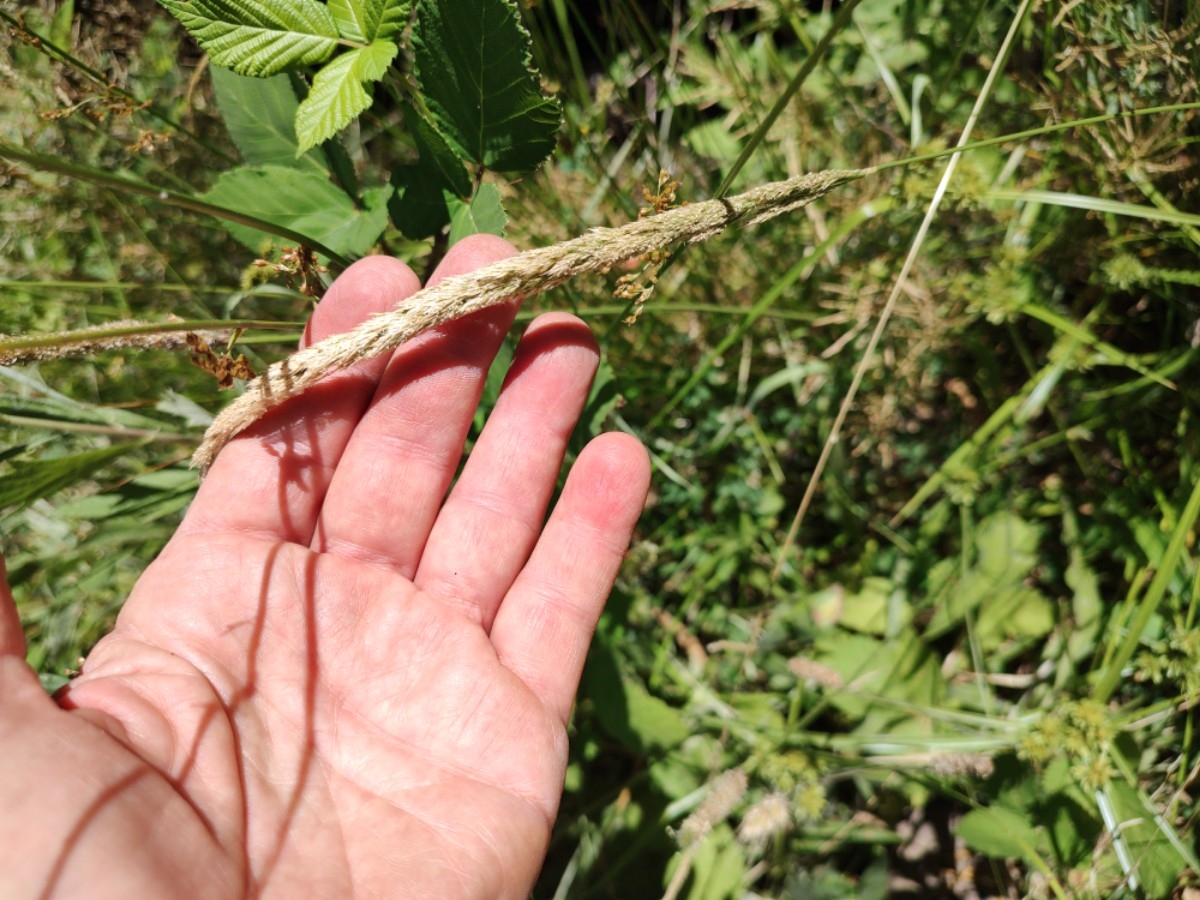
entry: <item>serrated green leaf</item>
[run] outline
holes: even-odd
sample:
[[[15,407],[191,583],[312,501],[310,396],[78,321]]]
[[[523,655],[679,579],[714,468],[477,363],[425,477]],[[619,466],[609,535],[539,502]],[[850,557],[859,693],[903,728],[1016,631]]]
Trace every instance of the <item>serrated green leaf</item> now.
[[[561,113],[557,101],[542,95],[538,75],[530,60],[530,37],[521,24],[516,4],[508,0],[418,0],[417,17],[412,36],[416,81],[437,127],[461,157],[495,170],[530,171],[553,150]]]
[[[406,123],[419,151],[419,160],[416,165],[396,167],[393,171],[391,181],[397,191],[389,206],[392,221],[410,239],[421,240],[439,233],[451,220],[445,195],[465,197],[472,191],[470,178],[459,158],[433,126],[410,104],[405,104],[403,109]]]
[[[412,0],[382,0],[382,9],[374,38],[378,40],[394,40],[398,38],[410,21],[412,10]]]
[[[445,193],[437,181],[431,178],[423,166],[409,165],[393,168],[391,182],[396,192],[389,204],[389,213],[393,223],[410,240],[423,240],[439,233],[449,222],[449,213],[445,199]]]
[[[352,51],[336,58],[315,75],[309,95],[298,106],[295,119],[295,127],[300,151],[307,150],[329,139],[352,121],[371,104],[371,97],[354,71],[355,55],[358,51]]]
[[[440,188],[444,188],[463,198],[468,197],[472,189],[471,179],[460,158],[428,119],[410,104],[405,104],[404,109],[405,120],[419,152],[420,167],[426,170],[437,182]]]
[[[320,173],[325,172],[325,167],[314,153],[305,153],[297,156],[299,150],[295,132],[295,116],[298,102],[289,77],[282,74],[264,78],[245,77],[223,67],[212,67],[211,74],[217,101],[230,136],[245,162],[250,166],[276,165],[308,169]]]
[[[362,256],[373,246],[387,224],[387,201],[391,194],[390,186],[366,191],[363,196],[364,211],[356,208],[353,200],[325,177],[316,173],[277,166],[264,166],[255,168],[239,168],[222,173],[216,184],[205,196],[208,201],[229,207],[290,229],[322,243],[333,251],[353,256]],[[269,236],[256,229],[230,224],[227,228],[236,239],[257,252]]]
[[[295,128],[299,149],[303,152],[327,140],[349,124],[371,104],[371,94],[364,88],[363,81],[376,81],[383,76],[399,50],[395,44],[385,41],[376,41],[369,45],[341,55],[325,66],[315,75],[309,95],[298,106],[295,119]]]
[[[449,247],[468,235],[484,233],[503,236],[508,219],[502,204],[499,190],[494,184],[488,183],[481,186],[469,203],[454,197],[448,204],[451,211],[450,233],[448,241]]]
[[[390,41],[377,40],[365,47],[353,52],[357,54],[354,71],[359,78],[366,82],[378,81],[384,76],[398,52],[398,46]]]
[[[320,63],[329,58],[338,46],[339,35],[328,8],[315,0],[290,0],[286,3],[271,3],[264,0],[158,0],[162,5],[178,19],[208,54],[215,65],[227,67],[240,74],[263,77],[303,65]]]
[[[329,0],[328,8],[339,33],[345,39],[359,43],[367,43],[373,39],[372,8],[378,5],[374,0]]]
[[[9,471],[0,482],[0,509],[27,505],[35,501],[49,496],[88,477],[109,462],[127,453],[137,445],[131,444],[123,444],[63,457],[13,462]]]
[[[393,40],[400,34],[409,18],[412,0],[329,0],[328,7],[340,34],[347,40],[365,44],[377,40]]]

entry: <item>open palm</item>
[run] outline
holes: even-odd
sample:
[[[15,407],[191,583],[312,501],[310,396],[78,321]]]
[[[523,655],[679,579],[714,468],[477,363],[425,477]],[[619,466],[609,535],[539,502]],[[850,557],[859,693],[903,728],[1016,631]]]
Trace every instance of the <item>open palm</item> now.
[[[566,757],[566,723],[591,635],[645,496],[649,471],[643,448],[623,435],[603,435],[579,456],[551,518],[544,518],[569,434],[582,406],[598,358],[590,334],[579,320],[554,314],[537,319],[523,337],[496,408],[448,497],[487,368],[516,310],[512,305],[453,323],[384,358],[335,376],[274,414],[222,453],[177,534],[140,581],[113,630],[93,651],[81,675],[51,701],[26,665],[11,597],[0,597],[0,863],[7,896],[97,896],[514,897],[526,895],[540,867],[560,797]],[[415,276],[398,262],[372,257],[345,273],[315,312],[305,339],[318,340],[396,304],[419,287]],[[512,251],[502,241],[480,237],[456,245],[435,277],[462,272]]]

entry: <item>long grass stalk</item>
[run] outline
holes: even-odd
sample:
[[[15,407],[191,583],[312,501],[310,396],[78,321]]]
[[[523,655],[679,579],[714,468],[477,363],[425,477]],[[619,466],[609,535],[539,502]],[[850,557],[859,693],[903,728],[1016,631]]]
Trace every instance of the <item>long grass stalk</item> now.
[[[191,195],[165,189],[127,176],[117,175],[97,168],[71,163],[53,156],[32,152],[4,142],[0,142],[0,158],[18,162],[36,169],[74,178],[117,191],[145,196],[169,206],[203,214],[270,233],[308,247],[325,256],[333,265],[344,268],[350,264],[345,257],[310,237],[278,224],[210,203]]]
[[[841,185],[863,177],[869,170],[825,171],[758,187],[734,197],[707,201],[667,211],[614,228],[598,228],[570,241],[524,252],[468,274],[451,278],[415,294],[399,309],[373,317],[351,331],[325,339],[276,364],[248,386],[245,394],[219,414],[193,458],[193,464],[205,472],[225,443],[278,404],[302,392],[328,374],[397,347],[426,330],[517,297],[539,293],[587,272],[605,272],[627,259],[646,256],[673,246],[703,241],[734,225],[753,225],[809,203]]]

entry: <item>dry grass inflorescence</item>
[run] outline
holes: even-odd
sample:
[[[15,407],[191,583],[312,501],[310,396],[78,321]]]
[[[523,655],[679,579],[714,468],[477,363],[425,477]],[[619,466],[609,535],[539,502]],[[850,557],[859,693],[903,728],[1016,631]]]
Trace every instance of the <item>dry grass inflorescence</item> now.
[[[501,184],[510,241],[535,251],[536,271],[505,270],[486,296],[472,280],[433,298],[486,302],[562,281],[525,309],[569,308],[594,324],[605,358],[580,432],[620,428],[643,438],[655,460],[653,497],[601,625],[577,705],[564,803],[536,897],[1171,897],[1197,890],[1194,714],[1200,658],[1196,525],[1199,514],[1197,220],[1200,14],[1175,0],[995,4],[865,0],[839,20],[848,4],[543,2],[523,10],[541,75],[563,101],[564,121],[553,156],[539,171]],[[30,632],[33,662],[54,685],[110,618],[137,570],[166,537],[196,485],[186,461],[217,409],[232,405],[183,354],[112,346],[90,362],[56,359],[6,373],[4,478],[39,459],[112,451],[60,490],[0,514],[0,531]],[[192,213],[19,165],[5,165],[0,243],[0,332],[25,335],[175,318],[241,335],[236,347],[209,339],[213,356],[275,373],[272,394],[302,389],[296,360],[261,323],[300,323],[312,301],[277,280],[278,241],[251,287],[240,280],[256,258]],[[146,2],[132,19],[78,4],[68,42],[80,59],[198,139],[138,107],[119,113],[82,72],[13,40],[1,52],[0,136],[58,159],[132,174],[156,186],[203,191],[237,154],[222,133],[200,54]],[[644,236],[708,209],[704,202],[820,171],[873,169],[785,215],[672,252],[665,244],[620,245],[587,276],[553,256],[583,234],[589,261],[624,227]],[[384,91],[341,146],[360,181],[415,157],[398,110]],[[945,158],[893,169],[890,163],[952,147],[971,120],[975,141],[1042,129],[964,153],[947,179]],[[424,271],[445,246],[387,230],[376,246]],[[391,346],[410,332],[379,319],[334,364]],[[875,345],[871,336],[885,308],[891,318]],[[237,402],[262,411],[253,387]]]

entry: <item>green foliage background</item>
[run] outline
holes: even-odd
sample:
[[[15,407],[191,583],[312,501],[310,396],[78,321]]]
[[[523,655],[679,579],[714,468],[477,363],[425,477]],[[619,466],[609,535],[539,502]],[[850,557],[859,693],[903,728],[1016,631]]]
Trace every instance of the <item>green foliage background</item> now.
[[[653,495],[591,656],[574,719],[568,791],[536,897],[740,897],[1171,896],[1196,885],[1195,701],[1200,690],[1198,404],[1200,195],[1196,110],[1174,109],[1005,142],[963,156],[794,541],[788,531],[873,327],[937,185],[943,162],[895,169],[856,183],[799,214],[691,248],[670,262],[636,326],[602,280],[574,283],[528,306],[571,309],[594,323],[606,357],[578,443],[603,427],[632,431],[652,449]],[[433,74],[456,50],[414,39],[392,64],[363,67],[345,46],[322,45],[269,79],[240,78],[211,65],[165,9],[147,0],[60,3],[8,4],[0,63],[0,144],[26,154],[0,162],[0,333],[43,334],[123,319],[231,322],[246,329],[237,347],[259,369],[293,345],[312,302],[301,290],[334,275],[277,271],[286,238],[195,211],[208,203],[305,236],[332,262],[379,250],[424,271],[462,234],[500,229],[523,248],[635,217],[665,168],[683,201],[712,196],[834,20],[820,5],[543,1],[520,9],[542,84],[557,100],[528,108],[535,137],[513,143]],[[1198,101],[1200,15],[1181,2],[1008,3],[864,0],[747,159],[734,189],[814,169],[874,165],[953,144],[1014,21],[1017,39],[973,132],[982,139],[1108,113]],[[0,370],[0,539],[30,639],[30,660],[51,688],[67,677],[177,522],[196,485],[185,461],[223,396],[185,354],[141,348]],[[398,39],[400,3],[372,2],[379,18],[353,19],[358,3],[309,1],[312,15],[357,22],[359,44]],[[295,131],[296,115],[331,66],[329,89],[350,98],[344,112]],[[192,14],[228,1],[162,4]],[[418,17],[453,8],[420,0]]]

